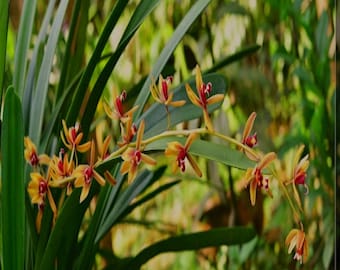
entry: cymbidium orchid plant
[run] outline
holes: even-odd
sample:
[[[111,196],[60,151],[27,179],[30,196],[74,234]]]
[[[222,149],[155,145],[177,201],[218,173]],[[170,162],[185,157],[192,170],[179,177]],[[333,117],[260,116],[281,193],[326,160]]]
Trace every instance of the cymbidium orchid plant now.
[[[204,180],[208,178],[207,160],[220,163],[238,170],[238,181],[246,192],[249,205],[255,209],[263,193],[269,204],[278,196],[287,202],[292,214],[288,217],[297,227],[285,229],[290,231],[281,244],[287,246],[289,254],[296,249],[291,259],[303,263],[308,262],[308,246],[303,199],[313,191],[308,188],[309,155],[304,153],[304,145],[299,146],[289,170],[276,149],[265,152],[261,151],[261,133],[254,132],[256,112],[252,112],[242,125],[242,132],[230,135],[216,127],[215,112],[225,113],[228,85],[227,80],[223,75],[205,70],[207,61],[202,60],[202,70],[198,63],[189,75],[189,70],[169,75],[165,68],[180,41],[212,0],[189,1],[192,5],[175,29],[172,36],[151,68],[148,76],[121,90],[115,86],[113,95],[108,89],[118,61],[145,19],[161,0],[141,0],[132,11],[132,15],[116,47],[106,54],[106,50],[111,50],[111,34],[116,28],[121,15],[129,8],[128,1],[122,0],[115,1],[95,44],[87,44],[88,30],[99,31],[89,20],[91,1],[50,0],[44,17],[38,24],[41,28],[31,41],[36,1],[25,1],[15,58],[15,70],[7,78],[13,77],[13,86],[9,84],[2,100],[3,108],[1,123],[1,239],[1,269],[21,270],[118,269],[138,270],[154,256],[162,253],[201,249],[213,246],[239,246],[255,238],[256,232],[252,227],[233,225],[194,232],[187,228],[178,228],[176,232],[182,232],[151,244],[134,254],[128,251],[125,257],[119,257],[113,248],[105,251],[101,244],[117,224],[126,221],[126,217],[135,209],[188,178]],[[214,70],[255,52],[261,47],[257,45],[229,57],[215,66]],[[7,16],[0,16],[0,26],[8,24],[9,1],[1,1],[0,9]],[[6,48],[0,47],[0,88],[5,72],[1,60],[6,58]],[[72,16],[64,20],[68,5],[73,9]],[[0,28],[1,41],[7,33]],[[59,68],[58,72],[52,76],[53,70]],[[171,67],[186,66],[182,63]],[[100,269],[98,261],[103,262]]]
[[[271,165],[278,157],[273,151],[265,154],[255,150],[258,140],[256,133],[250,134],[252,130],[256,116],[255,112],[251,113],[245,125],[241,141],[215,131],[213,123],[208,114],[209,105],[223,100],[224,94],[212,94],[213,83],[203,81],[200,69],[197,65],[196,70],[196,85],[199,97],[195,96],[188,83],[185,84],[187,99],[200,108],[205,122],[206,127],[195,129],[185,129],[171,128],[170,112],[167,106],[182,107],[186,101],[173,101],[174,96],[168,94],[168,82],[160,76],[160,88],[159,98],[156,94],[156,87],[154,82],[150,85],[150,90],[156,101],[166,106],[168,129],[143,140],[147,119],[142,119],[138,127],[133,123],[135,107],[126,112],[123,111],[122,103],[128,95],[124,90],[114,101],[114,112],[107,104],[105,111],[109,118],[113,118],[121,124],[121,135],[123,142],[119,142],[111,153],[108,148],[109,140],[104,141],[106,156],[100,156],[96,151],[94,141],[82,142],[83,134],[78,123],[68,128],[64,120],[62,122],[63,129],[60,133],[61,140],[66,148],[59,149],[59,157],[55,156],[49,157],[45,154],[38,155],[36,147],[28,137],[25,138],[25,159],[32,167],[31,179],[28,185],[28,193],[33,204],[37,204],[38,212],[36,224],[39,232],[45,204],[48,202],[54,214],[54,219],[58,218],[58,211],[51,189],[66,189],[66,194],[70,197],[72,190],[81,188],[78,204],[82,204],[89,194],[91,188],[91,184],[94,180],[101,186],[117,184],[116,177],[111,174],[110,169],[100,172],[100,166],[110,160],[121,159],[120,173],[122,177],[127,174],[127,184],[131,185],[138,175],[143,161],[146,165],[153,166],[157,165],[157,159],[146,154],[148,146],[168,138],[164,153],[165,157],[176,157],[171,162],[174,173],[179,169],[182,173],[186,172],[188,162],[198,177],[202,177],[202,170],[191,153],[192,145],[200,141],[199,137],[205,135],[216,136],[232,145],[242,153],[247,160],[256,162],[253,168],[247,168],[243,179],[245,188],[249,187],[250,202],[253,207],[256,203],[256,194],[264,190],[270,197],[274,197],[270,187],[272,181],[279,181],[283,194],[291,205],[296,221],[301,225],[301,201],[295,185],[302,185],[308,190],[306,182],[308,163],[308,155],[299,160],[303,147],[299,148],[295,157],[292,177],[288,181],[280,176]],[[289,247],[289,252],[296,247],[294,258],[301,262],[306,261],[307,257],[307,240],[303,229],[292,229],[285,242]],[[89,153],[88,163],[80,163],[78,156],[82,153]],[[177,140],[184,136],[186,139],[184,145]],[[294,201],[299,207],[294,207]],[[293,188],[289,189],[290,184]]]

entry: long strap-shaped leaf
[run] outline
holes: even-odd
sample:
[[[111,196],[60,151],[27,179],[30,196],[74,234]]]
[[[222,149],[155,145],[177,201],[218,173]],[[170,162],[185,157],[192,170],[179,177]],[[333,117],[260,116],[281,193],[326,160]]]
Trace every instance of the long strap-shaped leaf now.
[[[151,245],[144,249],[128,263],[119,269],[124,269],[135,270],[140,269],[141,266],[149,260],[157,255],[167,252],[175,252],[202,249],[211,246],[231,245],[242,244],[248,242],[255,236],[255,232],[252,228],[242,227],[235,227],[231,228],[225,227],[210,230],[180,235],[156,242],[155,244]]]
[[[140,3],[135,10],[120,41],[116,50],[105,65],[105,66],[94,86],[92,91],[81,123],[82,129],[86,137],[88,132],[100,98],[105,88],[106,83],[110,76],[114,68],[129,42],[142,23],[145,19],[156,6],[159,2],[159,0],[145,0],[140,2]]]
[[[191,25],[206,7],[210,2],[212,0],[198,0],[190,9],[180,23],[174,32],[171,39],[164,48],[161,53],[158,59],[149,75],[146,80],[134,104],[139,106],[137,111],[135,114],[135,118],[138,118],[142,112],[145,104],[149,98],[150,92],[149,88],[153,78],[157,78],[164,67],[167,61]]]
[[[1,196],[2,240],[2,253],[3,269],[19,270],[24,269],[24,258],[25,250],[24,246],[25,216],[25,196],[24,173],[24,158],[23,154],[24,148],[24,139],[23,120],[21,104],[19,97],[14,92],[13,86],[7,90],[5,98],[2,129],[1,140],[2,164],[1,174],[1,182],[2,188]]]
[[[19,94],[20,99],[22,99],[24,89],[24,82],[26,66],[27,58],[27,54],[31,38],[33,24],[36,7],[37,0],[25,0],[23,9],[20,21],[18,36],[16,46],[15,55],[14,74],[13,79],[14,87],[15,91]]]
[[[24,121],[25,127],[25,131],[28,132],[29,125],[29,121],[32,99],[34,86],[35,84],[39,69],[37,63],[38,63],[39,53],[40,49],[45,45],[46,39],[48,35],[48,27],[52,18],[55,5],[55,0],[50,0],[47,8],[44,14],[44,16],[34,48],[28,70],[26,80],[24,87],[23,100],[22,99],[23,109]]]
[[[5,64],[6,55],[7,39],[8,19],[9,5],[9,1],[7,0],[3,0],[5,1],[0,1],[0,103],[1,105],[2,98],[3,80],[4,76]]]
[[[80,109],[81,103],[80,101],[82,100],[84,96],[91,79],[96,66],[100,60],[102,52],[106,45],[110,35],[124,9],[129,1],[127,0],[119,0],[116,4],[109,17],[100,36],[97,44],[93,52],[88,64],[80,81],[76,91],[73,97],[71,105],[66,118],[66,122],[73,125],[77,118]]]
[[[30,116],[30,120],[29,135],[33,142],[39,145],[41,135],[43,120],[49,80],[51,69],[52,69],[53,59],[58,40],[61,27],[68,3],[68,0],[62,0],[59,5],[55,18],[52,25],[50,34],[47,43],[43,60],[39,71],[39,75],[37,81],[37,86],[32,100],[32,104]]]

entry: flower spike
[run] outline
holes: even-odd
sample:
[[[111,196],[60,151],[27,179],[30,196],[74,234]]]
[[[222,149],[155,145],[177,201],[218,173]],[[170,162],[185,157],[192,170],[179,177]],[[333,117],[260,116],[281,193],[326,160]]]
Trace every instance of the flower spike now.
[[[210,119],[208,111],[207,106],[212,104],[218,102],[222,101],[224,99],[224,95],[222,94],[216,94],[210,97],[209,96],[212,90],[212,85],[209,81],[206,85],[203,81],[200,69],[198,65],[196,67],[196,88],[198,95],[198,97],[191,88],[189,84],[185,84],[187,94],[192,103],[197,106],[201,108],[202,108],[203,112],[204,119],[206,126],[209,131],[213,131],[213,126]]]

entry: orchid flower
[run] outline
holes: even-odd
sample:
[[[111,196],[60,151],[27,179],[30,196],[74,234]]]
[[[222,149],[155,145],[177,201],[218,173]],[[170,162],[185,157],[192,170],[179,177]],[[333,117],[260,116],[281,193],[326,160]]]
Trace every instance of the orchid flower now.
[[[196,69],[196,88],[198,95],[198,97],[191,88],[189,84],[185,84],[187,94],[192,103],[197,106],[203,109],[203,113],[205,124],[209,131],[213,131],[213,126],[210,118],[209,115],[207,107],[212,104],[218,102],[222,101],[224,99],[224,95],[222,94],[216,94],[210,97],[209,96],[212,90],[212,86],[211,82],[208,82],[207,84],[203,82],[201,72],[199,67],[197,64]]]

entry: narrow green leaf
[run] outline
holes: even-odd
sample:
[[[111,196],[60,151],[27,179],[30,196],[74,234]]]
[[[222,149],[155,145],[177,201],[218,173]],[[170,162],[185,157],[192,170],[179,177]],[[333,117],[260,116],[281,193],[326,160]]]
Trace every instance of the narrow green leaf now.
[[[180,23],[174,32],[172,37],[162,51],[158,59],[149,75],[146,80],[134,104],[139,106],[135,114],[135,117],[138,118],[142,112],[145,105],[149,97],[150,93],[149,89],[152,79],[158,78],[167,61],[191,25],[206,7],[210,2],[210,0],[198,0],[190,9]]]
[[[30,114],[32,101],[33,91],[36,80],[39,70],[38,62],[39,54],[44,46],[47,38],[48,32],[48,27],[52,18],[55,4],[55,0],[50,0],[48,6],[44,14],[44,16],[39,32],[37,39],[35,43],[33,51],[29,65],[26,80],[24,87],[23,100],[23,107],[24,121],[26,134],[28,133],[29,121]]]
[[[129,42],[144,20],[146,16],[150,14],[153,9],[155,8],[159,1],[160,0],[143,0],[137,7],[134,12],[120,41],[116,50],[107,62],[104,68],[96,82],[91,93],[81,124],[83,131],[86,137],[88,132],[100,98],[105,88],[107,80],[109,79],[114,68],[120,57],[124,51]]]
[[[20,100],[12,86],[7,91],[5,97],[2,128],[1,145],[2,160],[1,179],[1,192],[2,244],[2,251],[3,269],[19,270],[24,269],[24,260],[25,250],[24,246],[25,224],[25,195],[24,172],[24,135],[22,109]]]
[[[5,63],[6,57],[7,39],[8,21],[9,1],[7,0],[2,0],[4,1],[0,1],[0,105],[2,102],[3,84],[3,80],[5,72]]]
[[[23,9],[20,21],[18,36],[16,45],[14,65],[14,74],[13,81],[15,90],[18,94],[21,100],[23,96],[24,86],[26,68],[27,58],[27,54],[31,39],[32,30],[36,7],[37,0],[29,0],[31,1],[26,0],[24,3]]]
[[[62,0],[59,5],[55,18],[52,24],[50,34],[46,45],[44,57],[42,62],[37,81],[37,86],[33,96],[30,117],[29,135],[33,142],[34,142],[38,145],[40,141],[41,134],[46,100],[48,90],[49,78],[52,67],[55,51],[59,37],[60,32],[62,25],[63,20],[66,10],[68,4],[68,0]]]
[[[227,145],[210,142],[202,140],[195,140],[188,151],[193,155],[202,157],[206,159],[214,160],[232,167],[243,169],[246,169],[254,166],[254,163],[247,158],[243,153],[234,149]],[[167,146],[169,142],[177,141],[184,145],[186,138],[178,137],[167,137],[153,142],[146,146],[145,151],[163,151]]]
[[[80,100],[82,100],[84,96],[89,84],[96,66],[100,60],[101,56],[103,50],[106,45],[111,33],[124,9],[129,1],[125,0],[119,0],[116,4],[111,13],[108,19],[100,36],[97,44],[94,50],[88,63],[73,97],[71,105],[67,113],[66,120],[67,124],[74,124],[77,118],[80,108],[81,104]]]
[[[133,199],[143,192],[157,180],[161,177],[165,170],[165,167],[159,167],[155,172],[151,172],[147,170],[142,171],[136,178],[132,184],[131,184],[124,190],[119,194],[117,199],[112,206],[112,204],[108,202],[107,205],[109,211],[106,211],[103,221],[98,231],[95,241],[97,243],[107,232],[111,228],[113,224],[117,223],[123,216],[122,215],[126,210]]]
[[[154,190],[150,192],[144,196],[140,199],[129,205],[126,209],[121,215],[123,216],[121,217],[125,217],[130,213],[136,208],[141,205],[150,200],[153,199],[162,192],[169,189],[174,186],[181,182],[181,180],[176,180],[165,184],[158,187]]]
[[[222,68],[243,58],[253,53],[254,53],[261,48],[261,46],[256,44],[247,47],[221,60],[212,67],[204,72],[205,73],[212,73],[217,71]]]
[[[169,239],[162,240],[151,245],[144,249],[127,264],[124,269],[136,270],[149,260],[159,254],[167,252],[175,252],[192,250],[196,250],[212,246],[231,245],[237,245],[245,243],[255,237],[255,233],[254,229],[245,227],[224,227],[205,231],[190,233],[168,238]]]
[[[60,76],[59,84],[57,89],[55,102],[57,102],[67,87],[72,81],[74,77],[82,68],[83,63],[85,46],[86,42],[88,21],[88,12],[90,5],[90,0],[78,0],[74,3],[69,33],[67,42],[65,52],[63,56],[63,63]]]

